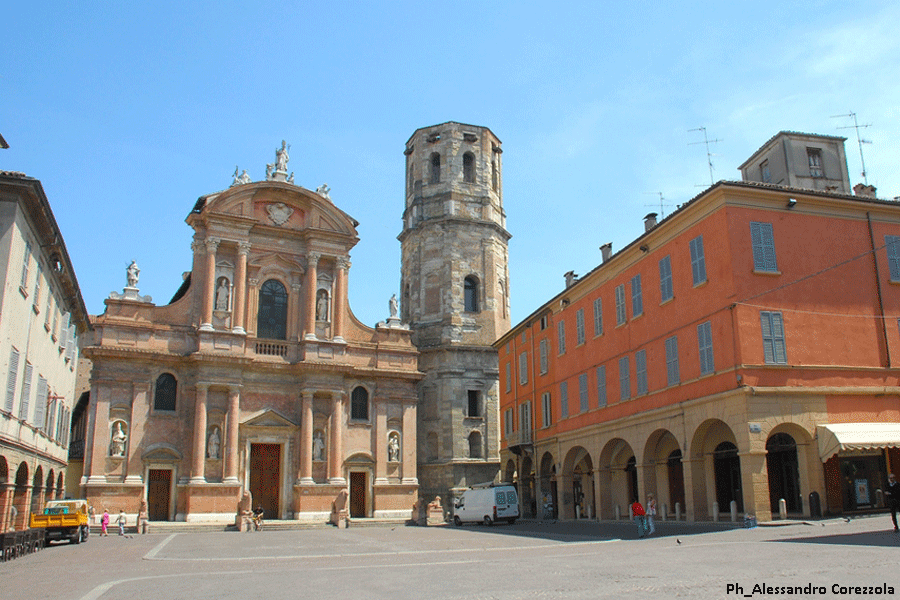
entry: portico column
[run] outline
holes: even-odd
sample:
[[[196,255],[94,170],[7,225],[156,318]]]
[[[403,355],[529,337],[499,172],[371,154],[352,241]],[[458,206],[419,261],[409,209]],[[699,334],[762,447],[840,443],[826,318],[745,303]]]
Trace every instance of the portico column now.
[[[742,504],[744,513],[754,514],[759,521],[771,521],[773,517],[770,504],[768,474],[766,458],[767,451],[764,448],[760,450],[752,450],[738,454],[740,461],[741,483],[743,500]],[[730,507],[719,507],[722,512],[730,511]]]
[[[231,386],[229,389],[225,446],[224,451],[224,483],[231,484],[238,484],[238,462],[239,448],[238,444],[239,430],[239,422],[240,386]]]
[[[315,484],[312,475],[312,458],[313,412],[312,408],[313,400],[313,391],[309,390],[305,390],[301,392],[302,399],[301,416],[300,470],[299,479],[301,484]]]
[[[387,404],[379,398],[373,398],[373,406],[375,413],[375,458],[376,464],[375,469],[375,485],[387,484],[387,463],[388,459],[387,442]]]
[[[316,340],[316,319],[315,310],[316,298],[317,276],[317,264],[321,254],[316,252],[309,252],[307,259],[307,269],[305,277],[305,283],[307,290],[304,330],[306,340]]]
[[[344,424],[343,395],[342,391],[332,392],[331,444],[329,456],[329,484],[342,485],[346,484],[346,480],[343,475],[342,468],[343,459],[342,442],[342,436]]]
[[[403,433],[402,456],[402,478],[401,483],[406,484],[418,484],[416,468],[417,420],[417,399],[411,399],[403,405]]]
[[[334,297],[333,318],[333,340],[337,342],[344,342],[343,334],[344,320],[344,316],[347,305],[347,275],[350,265],[349,260],[345,257],[339,257],[336,262],[336,277]]]
[[[246,275],[248,256],[251,245],[247,242],[238,242],[238,260],[235,274],[234,291],[232,332],[240,334],[246,334],[244,319],[246,298]]]
[[[193,445],[193,451],[191,475],[190,483],[205,483],[205,446],[206,436],[208,384],[202,384],[198,383],[196,390]]]
[[[208,238],[205,243],[206,247],[206,256],[205,267],[203,275],[204,280],[203,284],[202,313],[202,320],[200,329],[206,331],[213,331],[213,325],[212,327],[213,300],[215,292],[215,265],[217,248],[220,240],[217,238]]]

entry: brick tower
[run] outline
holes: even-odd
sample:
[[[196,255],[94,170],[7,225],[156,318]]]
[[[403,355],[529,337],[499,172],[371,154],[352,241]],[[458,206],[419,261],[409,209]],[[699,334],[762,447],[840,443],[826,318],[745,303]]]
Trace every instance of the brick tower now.
[[[440,494],[445,507],[452,510],[452,499],[468,486],[493,480],[499,471],[499,422],[498,357],[490,344],[510,328],[509,301],[508,240],[502,198],[501,142],[488,128],[449,122],[416,130],[406,144],[406,198],[401,241],[401,318],[413,329],[413,341],[420,351],[419,369],[426,374],[419,387],[418,430],[418,474],[421,497],[428,501]]]

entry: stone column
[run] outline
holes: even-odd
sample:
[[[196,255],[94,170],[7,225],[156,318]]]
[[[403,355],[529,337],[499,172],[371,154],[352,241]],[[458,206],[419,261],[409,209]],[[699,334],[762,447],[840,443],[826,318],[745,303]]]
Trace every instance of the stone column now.
[[[212,323],[215,289],[215,265],[217,248],[220,240],[217,238],[208,238],[205,243],[206,247],[206,258],[204,267],[203,280],[202,314],[200,330],[207,331],[213,331]]]
[[[288,301],[287,340],[296,341],[300,339],[301,335],[301,321],[300,298],[303,290],[301,284],[292,284]]]
[[[683,454],[681,461],[682,465],[682,472],[685,496],[684,516],[685,520],[693,522],[704,516],[709,516],[710,512],[697,503],[705,503],[706,495],[704,483],[705,478],[703,470],[704,460],[702,456],[693,460]]]
[[[403,436],[401,452],[402,456],[402,478],[401,482],[404,484],[418,484],[416,468],[416,448],[417,440],[416,436],[417,428],[417,399],[411,399],[403,404]]]
[[[347,274],[350,267],[350,261],[345,257],[339,257],[336,262],[336,276],[333,306],[333,341],[343,343],[344,316],[347,308]]]
[[[125,484],[143,484],[144,464],[141,457],[141,445],[136,441],[144,438],[145,427],[150,411],[151,385],[149,381],[133,382],[131,414],[129,421],[128,439],[130,443],[126,445],[127,458],[124,466]]]
[[[347,484],[342,472],[343,460],[342,437],[344,425],[343,391],[332,392],[331,441],[328,460],[328,471],[329,483],[335,485],[344,485]]]
[[[198,383],[196,390],[193,441],[193,451],[190,483],[205,483],[205,453],[207,418],[207,400],[209,384]]]
[[[374,484],[379,485],[388,483],[387,476],[387,463],[388,459],[387,444],[387,402],[380,398],[373,398],[373,406],[375,413],[375,477]],[[403,446],[405,449],[405,439]]]
[[[767,451],[763,448],[762,450],[753,450],[746,452],[739,452],[743,503],[743,513],[739,513],[739,519],[746,513],[755,515],[758,521],[772,521],[772,514],[769,493],[768,474],[766,458]],[[723,513],[727,513],[731,507],[719,507]]]
[[[313,428],[313,390],[304,390],[300,393],[302,397],[301,416],[300,464],[299,483],[307,485],[315,484],[312,475],[312,458],[313,448],[312,444]]]
[[[239,484],[238,473],[239,442],[240,394],[240,386],[230,386],[229,391],[228,406],[226,418],[226,428],[224,454],[224,478],[223,482],[227,484]]]
[[[317,279],[317,264],[321,254],[316,252],[309,252],[307,259],[308,264],[305,279],[305,283],[307,290],[304,330],[305,334],[304,339],[314,341],[317,339],[316,332],[316,315],[315,311]]]
[[[251,245],[247,242],[238,242],[238,260],[235,274],[233,308],[233,313],[232,332],[240,334],[245,334],[245,307],[247,291],[246,284],[246,275],[248,256]]]
[[[12,502],[14,491],[14,483],[0,483],[0,534],[5,533],[10,527],[9,519],[10,515],[10,507],[12,506]],[[10,474],[9,477],[14,477],[14,474]]]
[[[86,470],[87,477],[84,481],[86,485],[101,484],[106,484],[106,466],[109,453],[110,439],[109,416],[110,395],[109,388],[96,381],[92,383],[91,394],[91,415],[90,420],[94,426],[90,428],[90,443],[85,444]],[[88,458],[90,456],[90,463],[88,466]]]
[[[245,328],[248,333],[252,333],[255,336],[257,332],[257,321],[256,316],[258,312],[259,288],[259,280],[254,278],[248,278],[247,303],[247,308],[245,320]]]

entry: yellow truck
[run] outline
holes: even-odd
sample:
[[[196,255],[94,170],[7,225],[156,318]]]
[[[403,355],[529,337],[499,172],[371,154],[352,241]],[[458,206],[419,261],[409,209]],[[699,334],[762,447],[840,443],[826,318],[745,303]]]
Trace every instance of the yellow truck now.
[[[86,500],[57,500],[48,502],[42,513],[32,513],[30,523],[31,529],[45,529],[45,543],[56,540],[67,540],[71,543],[78,544],[88,539],[90,530],[89,515],[89,507]]]

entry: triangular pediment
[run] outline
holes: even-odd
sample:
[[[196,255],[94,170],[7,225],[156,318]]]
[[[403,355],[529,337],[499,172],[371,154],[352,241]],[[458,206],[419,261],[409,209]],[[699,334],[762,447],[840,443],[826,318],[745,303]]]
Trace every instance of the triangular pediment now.
[[[240,424],[243,426],[256,427],[296,427],[296,424],[276,411],[271,409],[267,409],[256,413],[250,416]]]

